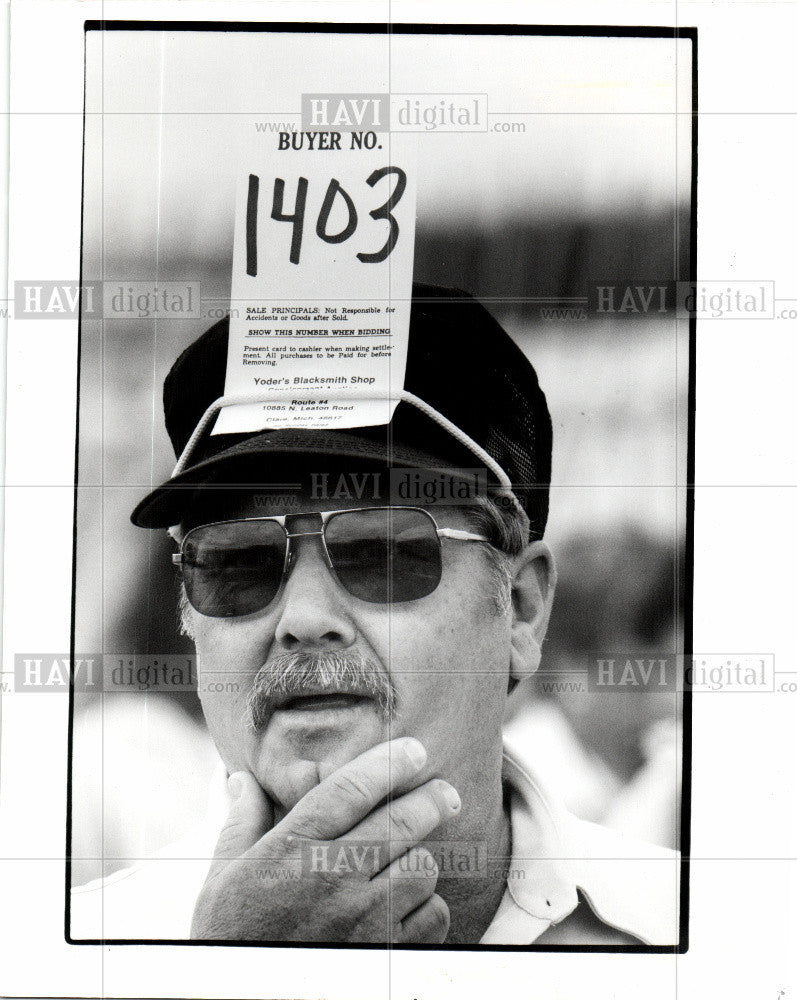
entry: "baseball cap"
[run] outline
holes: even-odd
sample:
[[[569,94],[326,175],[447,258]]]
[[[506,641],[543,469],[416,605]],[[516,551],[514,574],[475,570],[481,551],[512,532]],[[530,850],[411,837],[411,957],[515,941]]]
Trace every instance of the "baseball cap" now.
[[[547,519],[551,468],[552,428],[546,400],[532,363],[482,303],[462,290],[415,283],[412,294],[404,394],[389,424],[338,430],[285,427],[243,434],[210,434],[214,420],[207,421],[208,408],[224,395],[229,319],[222,319],[191,344],[174,363],[164,383],[165,425],[177,456],[183,456],[173,476],[141,500],[130,517],[137,527],[164,528],[180,523],[203,487],[224,485],[253,486],[269,482],[269,465],[294,456],[326,456],[421,469],[466,470],[474,467],[474,452],[482,455],[490,483],[508,485],[529,518],[531,538],[542,537]]]

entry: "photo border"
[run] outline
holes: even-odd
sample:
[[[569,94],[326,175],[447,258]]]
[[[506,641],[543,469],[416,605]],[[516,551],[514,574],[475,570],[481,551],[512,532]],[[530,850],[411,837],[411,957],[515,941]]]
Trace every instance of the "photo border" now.
[[[84,73],[83,158],[81,174],[80,249],[80,282],[83,286],[85,166],[85,120],[86,42],[89,31],[172,31],[260,33],[419,34],[670,38],[691,40],[691,176],[690,187],[689,282],[697,282],[698,39],[697,27],[584,25],[448,24],[349,22],[276,22],[101,19],[87,19],[84,23]],[[72,778],[74,719],[74,673],[70,673],[67,733],[67,760],[64,938],[69,945],[132,945],[315,949],[426,952],[457,952],[685,954],[689,947],[689,884],[692,741],[692,691],[685,681],[683,693],[682,784],[680,803],[680,874],[679,939],[678,945],[594,945],[402,944],[228,940],[103,938],[75,939],[70,936],[72,851]],[[696,315],[689,316],[687,422],[685,555],[683,580],[676,579],[676,603],[684,608],[684,658],[692,655],[693,633],[695,422],[696,379]],[[78,318],[74,507],[73,524],[70,660],[75,660],[80,411],[80,382],[83,311]]]

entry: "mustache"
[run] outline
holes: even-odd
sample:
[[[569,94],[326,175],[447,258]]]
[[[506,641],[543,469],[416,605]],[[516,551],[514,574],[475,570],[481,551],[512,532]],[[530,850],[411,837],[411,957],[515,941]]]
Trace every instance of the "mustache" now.
[[[250,723],[256,731],[265,727],[277,703],[297,696],[333,693],[352,693],[372,699],[383,719],[389,722],[395,720],[397,709],[397,692],[390,676],[378,662],[356,651],[326,651],[320,652],[299,651],[280,655],[263,665],[255,676],[247,704]]]

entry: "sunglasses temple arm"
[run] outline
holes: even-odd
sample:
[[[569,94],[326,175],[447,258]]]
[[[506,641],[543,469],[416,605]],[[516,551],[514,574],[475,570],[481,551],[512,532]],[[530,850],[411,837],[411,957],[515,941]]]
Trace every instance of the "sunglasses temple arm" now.
[[[447,528],[439,529],[438,527],[437,532],[438,537],[460,541],[468,541],[489,543],[490,539],[487,536],[463,530]]]

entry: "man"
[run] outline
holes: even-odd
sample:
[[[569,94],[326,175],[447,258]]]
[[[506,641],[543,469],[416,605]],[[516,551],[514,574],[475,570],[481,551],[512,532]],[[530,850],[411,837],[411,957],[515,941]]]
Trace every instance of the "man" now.
[[[143,528],[169,527],[179,546],[183,627],[197,645],[203,710],[227,778],[226,800],[204,828],[155,858],[73,894],[72,937],[402,944],[678,944],[678,868],[674,853],[631,841],[573,818],[544,790],[503,725],[508,692],[537,669],[555,591],[555,565],[544,540],[551,464],[551,420],[533,367],[481,304],[459,292],[415,285],[404,396],[390,425],[342,430],[278,429],[243,435],[210,435],[215,404],[223,394],[227,321],[215,325],[177,360],[164,385],[166,424],[180,460],[174,477],[139,503],[132,520]]]

